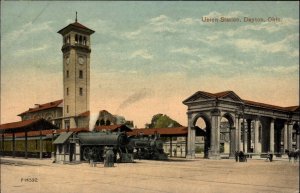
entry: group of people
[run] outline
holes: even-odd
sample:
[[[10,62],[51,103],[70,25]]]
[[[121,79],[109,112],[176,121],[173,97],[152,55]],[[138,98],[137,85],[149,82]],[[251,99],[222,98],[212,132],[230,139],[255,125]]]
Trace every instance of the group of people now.
[[[236,151],[235,154],[235,158],[236,162],[247,162],[247,158],[243,151]]]
[[[294,161],[297,161],[300,155],[300,153],[299,149],[295,149],[297,150],[290,150],[292,151],[286,150],[285,149],[285,153],[288,155],[289,161],[289,163],[292,159],[293,157]]]

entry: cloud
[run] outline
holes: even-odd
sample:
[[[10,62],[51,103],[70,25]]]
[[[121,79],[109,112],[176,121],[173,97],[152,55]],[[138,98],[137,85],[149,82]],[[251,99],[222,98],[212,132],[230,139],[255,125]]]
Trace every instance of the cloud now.
[[[290,56],[295,57],[299,56],[299,54],[296,49],[291,46],[295,42],[299,42],[299,38],[297,34],[292,34],[281,40],[276,42],[268,43],[267,42],[263,40],[249,39],[237,39],[231,42],[231,43],[243,52],[246,52],[254,50],[262,51],[268,53],[277,53],[282,52],[287,54]]]
[[[170,23],[170,21],[169,17],[168,17],[165,15],[160,15],[160,16],[153,18],[152,17],[149,21],[150,24],[155,25],[165,25],[166,23]]]
[[[4,35],[4,40],[9,42],[16,41],[24,40],[34,35],[35,34],[41,33],[43,31],[53,31],[53,28],[49,25],[54,22],[51,21],[47,21],[39,24],[34,24],[31,22],[25,24],[18,29]]]
[[[134,39],[139,35],[141,34],[142,30],[140,29],[137,30],[132,32],[124,32],[122,35],[122,36],[127,38],[130,39]]]
[[[251,24],[239,27],[240,28],[235,29],[231,29],[224,33],[228,36],[234,36],[234,35],[243,33],[246,31],[266,31],[269,33],[273,33],[282,30],[286,30],[288,26],[289,27],[297,27],[299,24],[299,19],[287,18],[282,18],[280,22],[267,22],[256,24],[251,23]]]
[[[198,53],[199,49],[191,48],[187,47],[183,47],[181,48],[171,49],[170,52],[173,53],[181,53],[189,55],[196,55],[194,54]]]
[[[42,45],[41,46],[29,49],[22,49],[18,50],[13,54],[16,56],[23,56],[29,54],[34,54],[32,53],[43,51],[49,48],[50,47],[46,44]]]
[[[146,59],[148,60],[153,59],[153,55],[148,52],[147,50],[143,49],[135,51],[130,55],[130,58],[141,58]]]
[[[294,73],[299,71],[299,67],[298,65],[286,66],[275,66],[269,65],[271,66],[267,66],[255,67],[256,70],[261,71],[275,73],[285,74],[289,74]]]
[[[153,91],[150,89],[142,88],[144,89],[142,89],[137,92],[136,92],[128,97],[128,98],[123,101],[118,108],[119,109],[127,108],[127,107],[144,99],[145,98],[147,98],[153,95]]]

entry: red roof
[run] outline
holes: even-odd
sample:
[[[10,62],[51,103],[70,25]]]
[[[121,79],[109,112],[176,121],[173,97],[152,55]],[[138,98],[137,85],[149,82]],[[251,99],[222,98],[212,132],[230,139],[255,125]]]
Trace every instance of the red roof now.
[[[260,107],[265,108],[269,108],[278,110],[287,111],[299,111],[299,106],[283,107],[278,106],[269,104],[262,103],[248,100],[240,99],[247,105],[257,106]],[[231,93],[235,93],[232,91],[225,91],[212,94],[214,93],[211,93],[202,91],[198,91],[197,93],[201,93],[208,96],[209,97],[217,98],[221,98],[226,96]]]
[[[58,33],[63,34],[65,34],[65,32],[67,33],[69,30],[71,30],[73,29],[71,28],[78,28],[76,29],[80,28],[87,32],[91,34],[95,32],[94,31],[90,29],[76,21],[76,22],[70,24],[62,29],[58,31]],[[68,30],[67,32],[66,30],[67,30]]]
[[[13,122],[0,125],[0,130],[4,130],[5,133],[10,133],[14,132],[15,133],[20,132],[31,131],[35,131],[51,129],[56,129],[57,127],[48,121],[44,119],[40,118],[42,119],[33,119],[16,122]]]
[[[292,106],[288,107],[284,107],[290,111],[299,111],[300,110],[299,106]]]
[[[128,132],[128,135],[137,135],[141,134],[146,135],[155,135],[157,133],[161,135],[166,135],[170,136],[175,135],[187,135],[188,131],[187,127],[176,127],[174,128],[155,128],[139,129],[135,129],[131,132]]]
[[[244,104],[251,105],[261,107],[275,109],[277,110],[290,111],[289,108],[285,107],[283,107],[267,104],[258,102],[246,100],[242,100],[246,103]]]
[[[116,125],[108,125],[96,126],[94,129],[94,131],[105,131],[103,130],[110,131],[119,131],[117,130],[129,132],[133,130],[131,129],[125,125],[123,124],[118,124]]]
[[[38,107],[32,108],[28,108],[30,109],[20,114],[19,115],[19,116],[27,113],[35,112],[43,110],[52,108],[57,107],[63,102],[62,98],[61,100],[54,101],[43,104],[38,104]]]
[[[29,120],[14,122],[3,124],[0,125],[0,130],[9,129],[15,128],[19,128],[26,127],[38,121],[40,119],[31,119]]]
[[[64,132],[66,132],[66,129],[60,129],[58,130],[43,130],[42,133],[43,136],[48,135],[50,135],[54,133],[57,134]],[[77,133],[80,132],[89,132],[89,128],[72,128],[70,129],[69,130],[69,131]],[[40,136],[40,131],[31,131],[27,133],[27,136],[30,137],[36,136]],[[24,137],[25,135],[25,133],[23,132],[19,133],[15,133],[15,136],[18,137]],[[6,134],[3,136],[8,137],[12,136],[12,134]]]
[[[85,111],[87,112],[84,112],[78,115],[78,116],[83,117],[89,117],[90,115],[90,111]]]

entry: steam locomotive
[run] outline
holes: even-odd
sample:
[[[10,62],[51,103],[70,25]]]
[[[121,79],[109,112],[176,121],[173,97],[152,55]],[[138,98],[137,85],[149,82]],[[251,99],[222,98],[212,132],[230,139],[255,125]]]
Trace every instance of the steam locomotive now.
[[[150,137],[137,136],[129,138],[129,142],[128,146],[130,147],[129,150],[132,154],[133,152],[134,159],[142,159],[161,160],[167,160],[167,154],[164,153],[163,147],[163,143],[156,135],[154,138]]]
[[[90,132],[88,133],[78,133],[77,136],[79,140],[81,147],[81,160],[86,161],[92,160],[97,161],[103,161],[105,152],[105,147],[111,147],[115,155],[115,162],[133,162],[133,159],[143,159],[166,160],[167,156],[163,150],[163,142],[156,137],[153,138],[149,137],[134,137],[136,136],[128,137],[125,133],[117,132],[113,133],[107,132]]]

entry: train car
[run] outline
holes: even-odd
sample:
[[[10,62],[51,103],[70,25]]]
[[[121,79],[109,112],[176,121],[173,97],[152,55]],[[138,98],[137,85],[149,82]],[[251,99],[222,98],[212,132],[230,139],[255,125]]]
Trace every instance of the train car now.
[[[27,144],[27,153],[28,157],[37,158],[41,157],[40,156],[40,138],[38,137],[28,137]],[[51,153],[54,149],[54,147],[52,144],[52,139],[44,137],[42,139],[42,157],[45,158],[49,158],[51,157]],[[25,155],[25,138],[21,137],[19,137],[15,139],[15,156],[18,157],[24,157]],[[12,156],[13,154],[13,147],[12,143],[13,143],[11,138],[7,138],[0,144],[0,148],[4,156]]]
[[[128,152],[128,146],[127,148],[128,140],[127,135],[124,133],[119,132],[115,133],[107,132],[90,132],[88,133],[78,133],[77,135],[77,139],[78,137],[81,148],[81,160],[86,161],[92,160],[97,161],[103,161],[105,152],[105,147],[112,147],[115,155],[115,161],[118,162],[133,162],[133,155]]]

